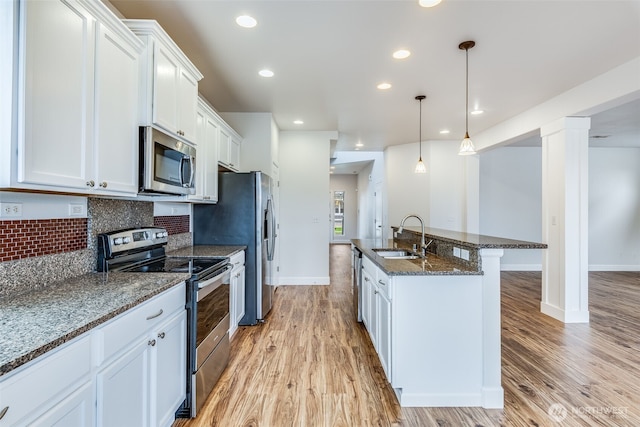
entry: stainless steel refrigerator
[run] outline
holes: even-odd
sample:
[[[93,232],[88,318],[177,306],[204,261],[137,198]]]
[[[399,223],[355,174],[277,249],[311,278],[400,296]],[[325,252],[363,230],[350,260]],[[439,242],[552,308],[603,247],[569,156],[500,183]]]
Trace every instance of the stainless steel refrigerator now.
[[[197,204],[193,206],[193,237],[194,245],[242,245],[247,247],[245,257],[245,316],[240,320],[240,325],[254,325],[263,320],[271,308],[274,290],[272,268],[276,237],[274,207],[272,195],[272,181],[269,176],[261,172],[236,173],[228,172],[220,172],[218,178],[219,191],[217,204]]]

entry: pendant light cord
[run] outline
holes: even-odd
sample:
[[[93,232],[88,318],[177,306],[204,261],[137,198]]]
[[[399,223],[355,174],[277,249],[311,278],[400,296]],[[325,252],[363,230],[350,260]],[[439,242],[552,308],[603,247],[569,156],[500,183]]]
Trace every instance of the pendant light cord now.
[[[466,56],[466,103],[465,118],[466,116],[465,129],[466,135],[468,135],[468,114],[469,116],[468,107],[468,90],[469,86],[468,67],[468,48],[465,48]]]
[[[422,115],[421,111],[422,109],[421,105],[422,103],[422,99],[420,99],[419,102],[419,145],[419,159],[422,160],[421,157],[421,119]]]

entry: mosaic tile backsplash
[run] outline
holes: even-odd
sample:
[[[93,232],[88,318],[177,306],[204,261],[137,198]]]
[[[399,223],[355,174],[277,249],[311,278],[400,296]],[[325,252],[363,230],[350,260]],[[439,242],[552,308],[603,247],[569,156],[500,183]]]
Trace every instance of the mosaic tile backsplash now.
[[[0,221],[0,298],[9,295],[44,286],[49,283],[95,271],[97,256],[97,234],[127,228],[158,225],[166,227],[170,232],[168,249],[190,245],[193,239],[189,231],[189,215],[154,218],[153,202],[148,202],[95,198],[88,198],[87,205],[88,218],[75,218],[35,220]]]
[[[10,261],[45,255],[68,252],[84,249],[87,247],[87,218],[65,218],[63,219],[21,220],[0,221],[0,262]]]

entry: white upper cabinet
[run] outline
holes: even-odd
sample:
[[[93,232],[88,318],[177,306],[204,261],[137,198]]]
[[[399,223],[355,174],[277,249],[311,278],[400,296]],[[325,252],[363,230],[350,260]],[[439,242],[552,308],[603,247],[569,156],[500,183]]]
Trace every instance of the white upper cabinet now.
[[[143,47],[139,39],[100,2],[80,0],[19,1],[19,25],[16,29],[18,72],[12,78],[15,86],[17,127],[11,138],[0,143],[1,156],[10,159],[9,166],[0,172],[0,182],[3,187],[109,195],[132,194],[137,193],[137,123],[135,116],[137,105],[139,57]]]
[[[198,99],[198,108],[196,113],[197,121],[197,145],[196,168],[196,194],[188,196],[189,201],[199,202],[217,202],[218,198],[218,143],[221,120],[217,115],[202,99]]]
[[[123,20],[125,24],[142,39],[146,46],[142,59],[140,78],[142,87],[141,98],[140,120],[142,125],[155,125],[178,137],[195,144],[197,139],[196,118],[198,91],[198,82],[203,76],[155,20]]]
[[[240,171],[240,148],[242,141],[242,137],[222,119],[220,119],[221,123],[219,138],[218,161],[223,167],[236,172]]]

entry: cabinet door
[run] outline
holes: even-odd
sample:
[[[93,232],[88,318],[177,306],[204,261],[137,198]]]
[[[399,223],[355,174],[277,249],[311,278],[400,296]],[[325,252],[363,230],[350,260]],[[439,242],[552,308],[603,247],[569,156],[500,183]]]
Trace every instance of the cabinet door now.
[[[221,126],[219,131],[218,150],[218,161],[224,165],[228,167],[230,160],[230,149],[231,137],[228,131]]]
[[[20,2],[22,19],[26,19],[24,36],[21,41],[24,65],[24,98],[20,98],[20,109],[24,112],[19,128],[18,159],[18,182],[80,188],[87,188],[91,178],[92,141],[94,70],[94,18],[75,1],[28,1]]]
[[[178,92],[178,84],[180,69],[177,59],[168,51],[156,44],[154,55],[154,82],[153,109],[153,122],[170,132],[177,133],[178,129],[178,119],[177,112],[178,100],[177,96]]]
[[[389,382],[391,382],[391,302],[380,291],[377,295],[377,303],[378,307],[377,311],[378,317],[378,328],[377,351],[382,365]]]
[[[97,427],[123,426],[139,426],[143,427],[149,425],[149,358],[151,346],[146,340],[141,340],[128,350],[119,358],[97,373],[96,377],[97,387]]]
[[[98,25],[96,48],[96,76],[95,167],[96,189],[136,194],[138,186],[138,111],[139,53],[118,35],[102,25]]]
[[[373,285],[371,277],[366,269],[362,269],[362,320],[370,334],[371,326],[371,295],[373,291],[372,288]]]
[[[240,147],[241,141],[232,136],[231,141],[229,148],[229,166],[236,171],[240,171]]]
[[[151,409],[152,414],[151,425],[156,426],[170,426],[174,420],[174,413],[184,400],[186,396],[186,311],[182,311],[158,329],[152,340],[156,340],[154,359],[152,365],[151,400],[152,404]]]
[[[245,315],[245,266],[243,265],[237,270],[236,277],[236,287],[235,310],[235,314],[234,325],[238,325],[240,321]]]
[[[203,173],[204,192],[203,196],[204,200],[216,202],[218,199],[218,142],[220,126],[218,122],[213,117],[207,116],[205,120],[206,149],[205,166]]]
[[[88,382],[57,404],[34,422],[28,425],[31,427],[86,427],[94,425],[94,407],[95,397],[93,387],[93,382]]]
[[[177,115],[178,113],[177,129],[178,133],[186,139],[190,141],[196,141],[196,120],[198,89],[198,81],[183,69],[180,69],[179,73],[178,92],[177,96],[178,108]]]

